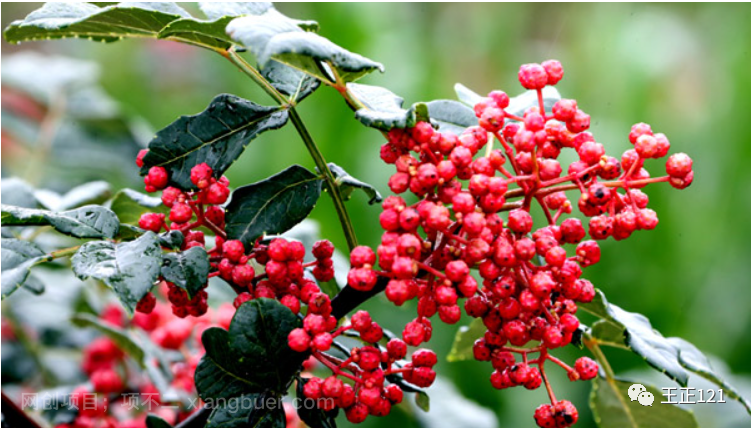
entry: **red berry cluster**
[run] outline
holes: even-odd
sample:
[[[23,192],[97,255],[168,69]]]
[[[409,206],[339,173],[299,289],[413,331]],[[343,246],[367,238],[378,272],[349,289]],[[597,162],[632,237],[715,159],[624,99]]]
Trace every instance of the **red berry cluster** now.
[[[101,337],[94,340],[83,349],[82,369],[89,379],[89,384],[77,387],[68,398],[69,404],[79,410],[75,419],[68,424],[58,424],[55,428],[89,428],[96,427],[119,428],[145,428],[147,413],[154,412],[171,423],[176,423],[188,417],[195,409],[183,408],[177,405],[162,407],[160,392],[143,373],[126,369],[128,363],[123,352],[114,341],[106,337]],[[163,283],[153,297],[152,310],[148,313],[138,312],[129,322],[118,304],[107,305],[99,315],[102,322],[119,328],[134,327],[148,333],[152,341],[160,347],[170,350],[180,350],[185,357],[171,361],[172,381],[170,386],[190,394],[195,394],[194,373],[203,351],[200,338],[203,331],[212,326],[228,327],[235,310],[230,304],[225,304],[214,310],[209,310],[206,316],[193,319],[183,319],[173,316],[166,301],[169,287]],[[139,406],[135,408],[127,397],[135,393],[140,395]],[[145,364],[158,364],[155,360]]]
[[[332,375],[325,379],[314,377],[308,378],[303,387],[304,397],[316,400],[318,407],[327,411],[342,407],[349,422],[362,423],[368,415],[381,416],[389,415],[392,405],[402,402],[403,390],[396,384],[385,384],[386,376],[402,374],[404,380],[417,386],[426,387],[432,384],[437,374],[431,369],[437,362],[436,354],[432,350],[423,349],[413,352],[410,362],[403,364],[399,361],[407,357],[408,345],[400,339],[391,339],[383,349],[377,344],[383,337],[383,330],[366,311],[359,311],[352,316],[350,325],[341,327],[330,333],[336,326],[336,320],[331,314],[331,305],[326,295],[312,298],[320,301],[308,306],[308,315],[304,318],[303,327],[291,331],[288,338],[289,346],[297,352],[310,351],[313,357],[331,370]],[[352,348],[345,361],[324,352],[330,348],[334,339],[348,330],[357,331],[361,340],[372,345]],[[350,380],[352,384],[346,383],[341,379]]]
[[[396,194],[409,191],[421,199],[411,206],[395,195],[384,200],[380,223],[385,231],[377,251],[379,271],[375,271],[376,255],[364,247],[352,252],[349,285],[358,290],[372,290],[380,275],[388,281],[384,294],[397,305],[418,298],[418,317],[404,328],[403,339],[414,346],[430,339],[430,317],[436,314],[446,323],[456,323],[461,317],[459,298],[467,298],[464,304],[466,314],[481,318],[487,330],[474,346],[475,358],[493,363],[492,385],[499,389],[520,384],[531,390],[545,383],[553,404],[540,407],[534,416],[541,427],[566,427],[576,422],[577,411],[569,401],[557,401],[545,377],[544,363],[551,360],[565,369],[572,380],[593,378],[598,366],[588,358],[578,360],[574,369],[549,354],[549,350],[569,344],[579,325],[576,302],[590,302],[596,293],[592,284],[581,277],[583,268],[599,261],[601,251],[596,241],[612,236],[619,241],[639,229],[654,229],[658,220],[655,212],[647,208],[648,196],[638,189],[650,183],[667,181],[676,188],[685,188],[693,181],[692,160],[683,153],[669,157],[666,177],[650,178],[644,160],[666,156],[670,146],[668,139],[642,123],[633,126],[628,139],[635,145],[618,159],[606,154],[604,147],[588,132],[590,117],[571,99],[562,99],[546,112],[541,89],[557,83],[564,76],[560,62],[552,60],[539,64],[525,64],[518,73],[523,88],[536,91],[539,103],[527,109],[521,117],[506,111],[511,99],[502,91],[494,91],[473,107],[480,126],[469,127],[460,135],[437,132],[425,121],[410,129],[394,129],[387,134],[388,142],[381,147],[381,159],[397,168],[388,185]],[[566,191],[579,191],[578,208],[589,220],[588,232],[578,218],[560,218],[573,210]],[[575,149],[578,159],[570,164],[565,175],[558,159],[563,149]],[[536,227],[530,211],[535,202],[545,215],[544,225]],[[482,287],[470,271],[477,268]],[[540,344],[524,348],[531,340]],[[565,247],[576,244],[572,252]],[[508,211],[505,221],[500,215]]]

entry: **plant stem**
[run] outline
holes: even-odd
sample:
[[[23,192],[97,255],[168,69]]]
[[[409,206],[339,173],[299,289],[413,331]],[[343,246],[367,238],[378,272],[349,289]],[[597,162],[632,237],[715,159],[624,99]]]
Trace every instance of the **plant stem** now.
[[[604,371],[606,376],[606,379],[610,380],[615,379],[615,375],[612,368],[609,363],[596,340],[586,340],[584,343],[592,353],[595,358],[600,364]]]
[[[344,204],[343,198],[334,177],[329,168],[322,154],[303,123],[301,118],[294,107],[290,107],[289,112],[290,119],[294,125],[312,157],[318,170],[322,174],[330,193],[346,239],[351,252],[358,244],[354,229],[351,220]]]
[[[344,200],[333,176],[322,154],[296,110],[294,102],[288,99],[271,85],[261,74],[234,51],[231,49],[221,53],[247,75],[278,103],[288,110],[290,119],[308,150],[318,170],[322,174],[333,201],[338,216],[350,251],[358,245],[356,236],[348,213],[344,204]]]

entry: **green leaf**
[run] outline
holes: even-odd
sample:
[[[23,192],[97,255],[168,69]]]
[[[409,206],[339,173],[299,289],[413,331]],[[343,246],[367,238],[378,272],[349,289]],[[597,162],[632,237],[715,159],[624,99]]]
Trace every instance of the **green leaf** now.
[[[603,428],[652,428],[656,427],[665,428],[698,428],[698,424],[695,419],[693,413],[673,404],[662,404],[662,392],[653,386],[645,385],[647,392],[652,393],[655,399],[652,406],[645,406],[636,401],[631,401],[627,390],[633,383],[615,380],[608,380],[598,377],[594,382],[590,397],[590,404],[596,424]]]
[[[382,202],[383,198],[374,186],[361,181],[353,177],[341,167],[332,162],[327,165],[337,181],[336,182],[345,201],[350,199],[352,194],[356,190],[361,190],[370,198],[368,202],[370,204]]]
[[[262,181],[238,188],[233,193],[230,201],[226,208],[226,231],[229,239],[240,239],[247,248],[251,247],[256,239],[264,234],[275,234],[285,232],[308,216],[320,196],[323,180],[308,170],[298,165],[293,165],[285,170]]]
[[[162,263],[161,274],[165,280],[171,282],[187,291],[189,297],[191,298],[206,286],[210,267],[209,258],[205,249],[201,247],[193,247],[181,252],[165,253],[162,258]]]
[[[451,362],[462,361],[473,359],[473,346],[475,341],[483,336],[486,330],[481,318],[474,319],[469,325],[460,327],[455,336],[452,347],[447,357],[447,361]]]
[[[282,110],[278,107],[265,107],[227,93],[215,97],[205,111],[192,116],[183,116],[157,133],[156,137],[149,143],[149,151],[145,157],[141,174],[145,175],[152,166],[164,166],[169,174],[171,184],[184,190],[195,189],[194,184],[190,180],[190,171],[193,166],[205,162],[212,168],[215,177],[220,177],[226,170],[241,154],[249,142],[264,131],[280,128],[286,123],[288,115],[286,110]]]
[[[23,208],[6,205],[2,205],[2,226],[12,226],[16,225],[33,226],[51,225],[59,232],[80,238],[114,238],[117,234],[119,227],[119,221],[115,213],[104,207],[91,205],[68,211],[58,212],[43,210]]]
[[[72,189],[63,195],[61,195],[53,191],[41,189],[34,192],[35,198],[46,208],[53,211],[60,211],[78,207],[88,204],[98,204],[104,201],[110,194],[110,184],[104,181],[95,181],[83,184]]]
[[[692,344],[680,338],[675,337],[671,337],[667,340],[678,349],[679,362],[683,367],[716,384],[724,391],[727,396],[740,402],[745,408],[750,415],[751,413],[751,402],[745,398],[741,396],[739,392],[719,375],[712,367],[707,357],[697,348]]]
[[[110,203],[109,208],[118,216],[120,223],[137,225],[140,218],[143,214],[150,212],[158,212],[166,215],[169,211],[168,207],[163,206],[160,198],[154,197],[127,188],[121,190],[115,194]]]
[[[320,85],[320,81],[314,77],[275,61],[269,61],[261,70],[263,77],[271,83],[277,90],[298,102],[314,92]]]
[[[260,428],[284,428],[286,424],[286,419],[282,401],[278,395],[271,396],[264,394],[247,394],[237,397],[233,397],[212,410],[206,424],[206,428],[243,428],[247,427]]]
[[[412,127],[417,123],[416,106],[411,107],[408,111],[402,107],[404,100],[386,88],[376,86],[352,83],[348,83],[347,88],[353,96],[365,106],[355,112],[355,117],[364,125],[385,131],[388,131],[394,128],[405,128]]]
[[[262,384],[268,388],[279,392],[286,391],[286,387],[294,373],[298,371],[301,362],[299,353],[293,351],[288,347],[287,337],[289,332],[300,325],[300,320],[285,306],[275,300],[262,298],[253,300],[244,304],[237,310],[229,329],[229,333],[233,349],[246,356],[255,369],[254,377]]]
[[[158,235],[159,246],[170,248],[177,249],[181,247],[184,241],[185,237],[182,232],[175,230],[171,230],[168,232],[164,232]]]
[[[122,3],[101,8],[90,3],[67,2],[63,3],[51,2],[45,4],[39,9],[30,13],[24,20],[14,21],[4,32],[6,40],[11,43],[18,43],[23,41],[68,38],[86,38],[97,41],[112,42],[128,37],[155,37],[164,26],[178,18],[190,16],[187,12],[172,2],[132,3]]]
[[[202,342],[206,350],[206,354],[201,360],[195,371],[195,383],[199,396],[204,400],[220,398],[229,398],[245,393],[263,391],[264,385],[258,383],[254,378],[250,362],[246,361],[243,355],[236,352],[230,346],[230,337],[227,331],[217,327],[213,327],[206,330],[202,335]]]
[[[435,100],[427,103],[429,115],[431,122],[438,125],[438,131],[442,132],[451,132],[458,136],[468,127],[478,125],[477,119],[472,108],[468,107],[460,102],[451,100]]]
[[[418,407],[425,412],[429,412],[430,408],[430,398],[428,394],[424,391],[418,391],[415,396],[415,402]]]
[[[198,5],[201,11],[210,19],[217,19],[226,16],[259,15],[265,13],[273,8],[273,4],[270,2],[198,2]]]
[[[454,89],[458,99],[463,103],[471,107],[474,107],[474,105],[483,100],[484,97],[478,94],[460,83],[455,83]]]
[[[293,376],[300,368],[303,356],[291,350],[287,344],[287,336],[291,330],[300,326],[301,322],[288,308],[274,300],[262,298],[247,302],[238,309],[233,319],[228,332],[220,328],[211,328],[205,331],[202,338],[206,353],[197,367],[195,375],[196,387],[200,397],[205,400],[222,398],[227,399],[243,395],[267,392],[281,393],[285,391]]]
[[[145,421],[147,428],[173,428],[172,425],[162,418],[156,415],[152,414],[148,414]]]
[[[234,19],[227,27],[227,33],[238,43],[249,48],[256,56],[263,69],[272,59],[331,84],[338,83],[337,76],[341,82],[353,81],[375,70],[383,71],[383,66],[358,54],[353,53],[314,33],[303,31],[309,29],[318,29],[315,23],[293,20],[272,9],[261,15],[256,16],[250,15]]]
[[[580,305],[579,308],[598,316],[624,330],[623,337],[623,344],[635,353],[645,359],[648,364],[677,382],[682,386],[687,386],[689,373],[678,363],[678,350],[664,337],[660,333],[653,329],[648,319],[643,315],[626,311],[617,306],[608,303],[602,291],[598,290],[592,302]],[[613,343],[613,331],[609,329],[608,334],[603,340],[603,344]]]
[[[303,391],[304,385],[310,380],[303,378],[298,378],[296,389],[296,398],[295,403],[297,410],[297,414],[304,423],[311,428],[336,428],[336,423],[335,419],[336,415],[335,411],[326,412],[315,406],[311,406],[306,403],[306,398]]]
[[[91,314],[81,313],[73,316],[71,320],[73,324],[79,327],[90,327],[94,328],[109,338],[122,350],[132,358],[143,368],[145,367],[145,353],[140,344],[136,343],[128,334],[125,330],[103,321],[99,318]]]
[[[2,299],[4,299],[15,291],[27,281],[31,267],[45,258],[45,254],[41,249],[31,242],[10,238],[2,238],[0,247],[2,272]]]
[[[84,243],[72,259],[72,265],[75,274],[82,280],[91,277],[102,281],[114,290],[125,307],[133,314],[136,305],[152,288],[160,273],[161,259],[161,250],[156,235],[152,232],[147,232],[136,240],[117,244],[106,241],[96,241]]]
[[[37,201],[34,195],[34,191],[33,187],[23,180],[16,178],[3,178],[0,184],[2,199],[5,204],[10,205],[27,208],[37,208]]]

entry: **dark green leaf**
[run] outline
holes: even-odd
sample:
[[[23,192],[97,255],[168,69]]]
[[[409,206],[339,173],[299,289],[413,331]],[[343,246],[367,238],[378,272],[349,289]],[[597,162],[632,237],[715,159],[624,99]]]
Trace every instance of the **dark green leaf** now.
[[[317,27],[310,23],[293,20],[272,9],[262,15],[256,16],[250,15],[235,19],[227,27],[227,33],[237,42],[249,48],[256,55],[261,67],[265,67],[271,60],[275,60],[329,83],[338,83],[336,77],[343,82],[353,81],[375,70],[383,71],[383,66],[360,55],[348,51],[321,36],[303,30]]]
[[[258,383],[254,376],[252,362],[246,360],[244,355],[239,353],[230,347],[230,337],[227,331],[216,327],[212,327],[203,332],[202,341],[207,353],[201,360],[195,371],[195,383],[199,396],[204,400],[222,398],[226,399],[246,393],[259,392],[265,390],[265,385]]]
[[[50,225],[60,232],[80,238],[114,238],[117,234],[119,227],[119,221],[114,212],[101,206],[87,206],[68,211],[58,212],[24,208],[6,205],[2,205],[2,222],[3,226],[21,225],[32,226]]]
[[[159,212],[165,214],[169,212],[168,208],[162,205],[161,199],[144,194],[131,189],[121,189],[111,200],[109,208],[116,214],[119,219],[120,223],[137,225],[140,218],[143,214],[150,212]]]
[[[37,190],[34,194],[35,198],[46,208],[53,211],[60,211],[78,207],[88,204],[98,204],[104,201],[110,194],[110,184],[104,181],[95,181],[83,184],[72,189],[63,195],[58,194],[56,192],[44,189]]]
[[[143,368],[145,367],[145,362],[144,358],[145,354],[140,344],[136,343],[128,334],[125,330],[103,321],[99,318],[90,314],[76,314],[71,320],[73,324],[79,327],[90,327],[94,328],[109,338],[122,350],[132,358]]]
[[[468,127],[477,125],[477,119],[472,108],[468,107],[460,102],[451,100],[435,100],[427,103],[429,115],[431,122],[438,125],[438,131],[442,132],[451,132],[458,136]]]
[[[144,166],[141,171],[144,176],[152,166],[161,166],[166,168],[169,174],[171,184],[184,190],[196,188],[190,180],[190,169],[200,163],[207,163],[213,170],[215,177],[220,177],[226,170],[241,154],[248,143],[262,132],[282,127],[287,121],[287,111],[276,107],[265,107],[232,95],[223,94],[216,97],[204,112],[191,116],[183,116],[157,133],[156,137],[149,143],[149,152],[144,158]]]
[[[623,344],[635,353],[645,359],[648,364],[660,371],[683,386],[687,386],[688,378],[688,372],[678,363],[678,350],[664,337],[660,333],[653,329],[648,319],[643,315],[626,311],[615,305],[609,304],[601,291],[597,289],[597,293],[592,302],[579,305],[579,308],[598,316],[624,330],[624,339]],[[602,342],[606,345],[613,340],[613,332],[610,328],[607,338]]]
[[[328,166],[335,178],[337,184],[344,199],[348,201],[351,197],[351,194],[356,190],[361,190],[370,198],[368,204],[379,203],[384,199],[374,186],[361,181],[351,176],[341,167],[333,163],[329,163]]]
[[[592,325],[590,334],[597,339],[598,343],[609,346],[620,347],[625,347],[626,333],[624,327],[615,323],[602,319],[604,320],[599,320]]]
[[[173,428],[171,424],[170,424],[159,416],[153,414],[149,414],[146,418],[145,422],[147,428]]]
[[[95,41],[112,42],[127,37],[155,37],[164,26],[178,18],[190,16],[187,12],[172,2],[124,3],[101,8],[90,3],[78,3],[70,2],[62,3],[50,2],[30,14],[23,20],[14,21],[4,32],[6,40],[11,43],[34,40],[69,38],[88,38]]]
[[[295,402],[297,409],[297,414],[304,423],[311,428],[336,428],[335,415],[334,411],[328,412],[324,411],[316,406],[311,406],[304,400],[307,400],[303,392],[304,385],[310,380],[303,378],[297,378],[296,394],[297,398]]]
[[[243,428],[247,427],[260,428],[284,428],[286,424],[286,419],[281,398],[275,395],[257,394],[247,394],[231,398],[214,409],[208,419],[206,428]]]
[[[645,385],[648,392],[654,395],[654,403],[650,406],[645,406],[636,401],[631,401],[627,390],[633,383],[615,380],[610,381],[599,377],[594,381],[590,399],[590,404],[596,424],[603,428],[652,428],[656,427],[665,428],[699,428],[692,412],[683,409],[677,405],[660,403],[663,397],[662,392],[653,386]]]
[[[0,250],[2,259],[2,299],[13,293],[27,280],[31,267],[36,264],[44,258],[45,254],[41,249],[31,242],[19,240],[11,238],[3,238]]]
[[[181,247],[184,241],[185,237],[182,232],[175,230],[170,230],[172,231],[162,233],[158,235],[159,246],[170,248],[177,249]]]
[[[371,127],[385,131],[395,128],[404,128],[413,127],[418,121],[414,106],[408,110],[402,108],[404,100],[386,88],[376,86],[352,83],[348,83],[347,87],[354,97],[365,106],[355,112],[355,117],[365,125]]]
[[[486,330],[481,318],[475,319],[468,325],[460,327],[455,336],[452,347],[447,357],[447,361],[452,362],[468,360],[473,359],[473,346],[475,341],[483,336]]]
[[[194,296],[202,289],[206,286],[210,267],[208,254],[205,249],[201,247],[192,247],[182,252],[166,253],[163,255],[161,273],[164,279],[186,290],[190,299]]]
[[[236,189],[233,193],[230,201],[226,208],[226,231],[229,239],[240,239],[247,248],[251,247],[256,239],[264,234],[275,234],[285,232],[308,216],[320,196],[322,181],[317,175],[298,165],[293,165],[285,170],[262,181]]]
[[[478,94],[460,83],[456,83],[454,87],[457,97],[461,102],[471,107],[474,107],[474,105],[483,100],[484,97]]]
[[[697,374],[719,386],[729,397],[738,401],[746,408],[747,412],[751,413],[751,402],[745,398],[741,396],[739,392],[719,375],[712,367],[707,357],[697,348],[692,344],[680,338],[675,337],[671,337],[667,340],[679,350],[679,361],[681,365],[692,372]]]
[[[136,240],[117,244],[105,241],[96,241],[84,243],[72,259],[74,273],[81,279],[92,277],[102,281],[114,290],[125,307],[132,313],[136,305],[152,288],[160,273],[161,259],[161,250],[156,235],[152,232],[147,232]]]
[[[233,350],[243,355],[254,368],[254,379],[268,388],[279,392],[284,391],[292,376],[299,370],[300,360],[300,355],[289,348],[287,338],[289,332],[300,325],[300,320],[285,306],[275,300],[262,298],[253,300],[244,304],[237,310],[229,329],[230,338]]]
[[[262,75],[278,90],[298,102],[314,92],[320,85],[320,81],[309,75],[290,67],[275,61],[269,61],[261,70]]]

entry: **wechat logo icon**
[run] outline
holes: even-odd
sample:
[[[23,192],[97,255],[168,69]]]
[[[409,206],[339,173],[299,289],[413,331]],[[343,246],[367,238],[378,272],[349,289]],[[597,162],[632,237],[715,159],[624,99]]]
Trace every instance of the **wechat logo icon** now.
[[[633,401],[638,401],[640,405],[647,406],[652,406],[654,399],[654,395],[646,390],[645,386],[641,384],[632,384],[628,389],[628,394],[632,402]]]

